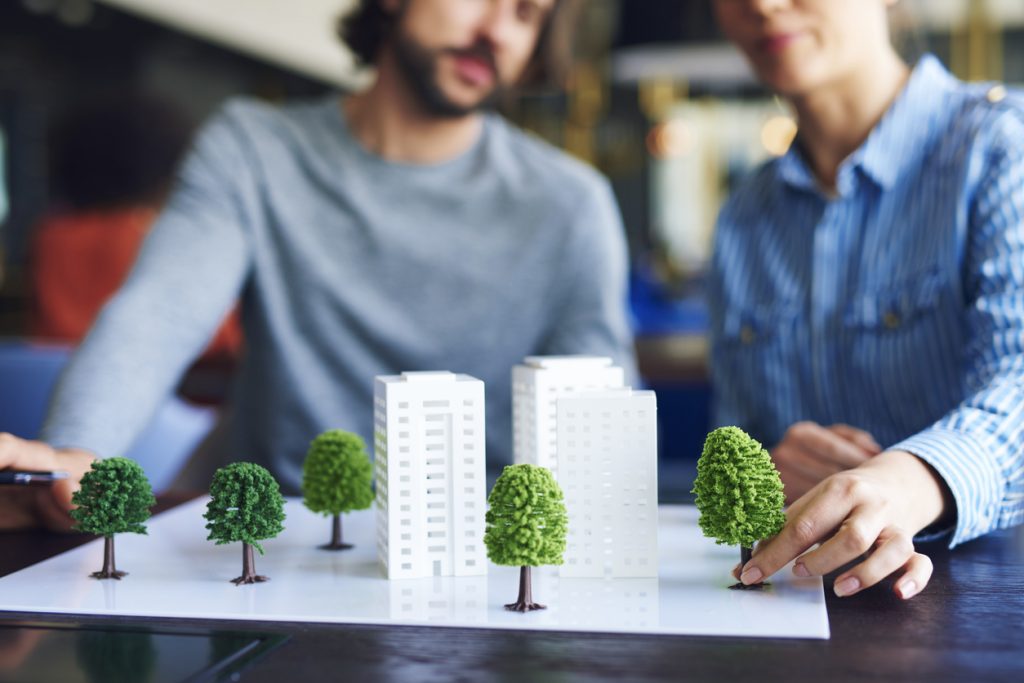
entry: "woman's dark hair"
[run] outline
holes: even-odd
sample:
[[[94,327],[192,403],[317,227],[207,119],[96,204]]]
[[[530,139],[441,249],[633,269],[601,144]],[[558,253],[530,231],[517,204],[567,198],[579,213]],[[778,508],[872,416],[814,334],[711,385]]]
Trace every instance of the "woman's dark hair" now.
[[[534,53],[520,79],[521,85],[563,85],[572,62],[573,36],[582,4],[581,0],[556,0],[539,35]],[[382,7],[380,0],[357,0],[354,8],[339,19],[337,27],[338,35],[354,54],[358,65],[373,65],[381,47],[388,38],[396,16]]]
[[[193,131],[191,121],[172,103],[149,95],[133,93],[97,98],[72,106],[50,131],[50,169],[54,193],[59,201],[77,209],[100,209],[133,204],[158,205],[170,189],[178,164],[187,148]]]

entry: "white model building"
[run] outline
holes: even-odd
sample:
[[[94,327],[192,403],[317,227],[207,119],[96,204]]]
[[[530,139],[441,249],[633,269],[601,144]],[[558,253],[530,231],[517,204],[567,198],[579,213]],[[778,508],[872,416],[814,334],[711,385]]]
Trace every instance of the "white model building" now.
[[[560,575],[568,577],[657,577],[658,543],[657,447],[656,398],[654,392],[624,388],[562,397],[557,402],[559,470],[558,481],[564,493],[568,519],[567,546]]]
[[[622,387],[624,383],[624,370],[614,365],[611,358],[591,356],[532,356],[526,358],[523,364],[515,366],[512,371],[513,401],[513,433],[514,461],[518,464],[526,463],[548,467],[557,478],[558,471],[556,402],[558,398],[589,390]]]
[[[388,579],[449,576],[486,575],[487,565],[483,540],[485,505],[485,411],[483,382],[469,376],[443,372],[409,372],[394,376],[378,376],[375,381],[375,473],[379,556]]]

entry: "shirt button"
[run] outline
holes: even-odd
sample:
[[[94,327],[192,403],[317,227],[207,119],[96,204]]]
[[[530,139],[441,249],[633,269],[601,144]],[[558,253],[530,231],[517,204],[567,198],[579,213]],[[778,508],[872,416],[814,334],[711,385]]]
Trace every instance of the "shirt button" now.
[[[1001,85],[995,85],[987,93],[986,97],[990,103],[998,103],[1005,99],[1007,95],[1007,90],[1005,86]]]
[[[899,328],[901,321],[900,316],[896,313],[892,311],[888,311],[883,316],[883,323],[886,328],[891,329]]]
[[[748,345],[753,343],[756,337],[756,336],[752,328],[748,325],[744,325],[740,331],[740,339],[743,344]]]

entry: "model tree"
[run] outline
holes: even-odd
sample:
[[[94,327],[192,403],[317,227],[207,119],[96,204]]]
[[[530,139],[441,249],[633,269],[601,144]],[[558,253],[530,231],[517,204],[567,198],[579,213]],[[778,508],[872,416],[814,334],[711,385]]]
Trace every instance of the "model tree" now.
[[[516,602],[504,606],[509,610],[523,612],[546,608],[534,602],[532,597],[531,567],[562,564],[566,545],[567,515],[561,490],[548,468],[526,464],[505,466],[489,496],[484,540],[489,558],[498,565],[520,567],[519,593]]]
[[[343,550],[353,547],[342,542],[341,514],[353,510],[366,509],[372,504],[374,497],[372,489],[372,466],[368,457],[363,440],[357,435],[340,430],[330,430],[316,437],[311,444],[304,462],[302,485],[305,506],[315,513],[333,516],[331,542],[320,547],[331,550]]]
[[[263,554],[263,549],[259,542],[274,537],[283,530],[284,510],[284,501],[277,482],[265,468],[250,462],[237,462],[216,470],[210,488],[210,498],[204,518],[208,520],[206,527],[210,532],[208,538],[218,545],[242,541],[243,557],[243,574],[231,581],[237,585],[268,581],[268,577],[255,574],[254,548]]]
[[[115,558],[114,535],[118,533],[135,533],[146,534],[145,521],[150,517],[150,509],[156,502],[149,482],[143,470],[135,461],[121,457],[94,460],[89,471],[82,477],[80,489],[72,495],[72,503],[77,506],[70,514],[75,521],[75,530],[104,536],[104,559],[102,569],[90,575],[98,579],[120,579],[128,573],[116,569]]]
[[[778,533],[785,523],[783,485],[769,454],[760,443],[736,427],[722,427],[709,433],[697,465],[697,475],[693,491],[700,514],[699,525],[704,535],[715,540],[717,544],[739,545],[741,550],[741,562],[744,566],[751,556],[754,544],[760,540]],[[739,583],[732,588],[750,588]]]

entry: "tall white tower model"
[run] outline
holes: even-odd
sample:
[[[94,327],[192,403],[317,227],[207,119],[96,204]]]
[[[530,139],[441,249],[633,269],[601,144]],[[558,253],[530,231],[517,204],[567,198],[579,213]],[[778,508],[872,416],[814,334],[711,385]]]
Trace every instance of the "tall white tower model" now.
[[[656,577],[658,570],[657,526],[658,520],[656,396],[654,392],[623,388],[559,398],[557,403],[559,470],[558,481],[564,493],[569,520],[566,552],[560,574],[567,577]]]
[[[584,356],[532,356],[526,358],[523,364],[514,366],[512,372],[513,396],[513,431],[514,461],[518,464],[526,463],[548,467],[558,480],[556,399],[586,390],[622,387],[624,383],[624,370],[613,365],[612,359],[606,357]]]
[[[485,507],[485,411],[483,382],[472,377],[445,372],[408,372],[395,376],[378,376],[375,381],[375,470],[379,557],[389,579],[447,575],[462,576],[487,574],[486,554],[483,539]]]

